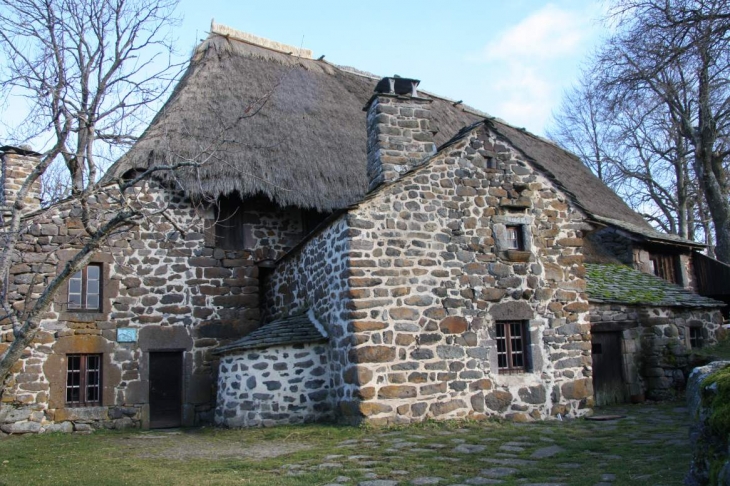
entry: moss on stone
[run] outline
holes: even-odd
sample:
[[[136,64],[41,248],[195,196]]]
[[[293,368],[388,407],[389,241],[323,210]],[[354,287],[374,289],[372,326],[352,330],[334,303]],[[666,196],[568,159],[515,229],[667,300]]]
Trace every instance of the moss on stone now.
[[[705,378],[702,383],[701,387],[702,393],[702,404],[711,410],[708,421],[711,428],[727,441],[727,438],[730,433],[730,366],[726,366]]]
[[[617,264],[595,264],[585,263],[586,272],[587,292],[591,301],[598,302],[613,302],[627,304],[644,304],[662,306],[718,307],[720,303],[693,293],[653,275],[643,273],[625,265]]]

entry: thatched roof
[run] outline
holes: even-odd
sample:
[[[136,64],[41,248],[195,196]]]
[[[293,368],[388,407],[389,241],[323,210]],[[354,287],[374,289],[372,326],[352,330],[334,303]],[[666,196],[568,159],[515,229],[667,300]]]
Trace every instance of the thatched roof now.
[[[133,168],[145,168],[150,164],[170,164],[187,160],[207,161],[197,172],[183,171],[176,180],[189,195],[207,194],[215,196],[237,191],[243,195],[263,194],[281,204],[326,210],[344,207],[361,199],[367,191],[365,114],[362,110],[379,79],[336,67],[326,62],[298,58],[214,34],[197,47],[187,71],[166,104],[134,147],[109,170],[110,176],[120,175]],[[437,100],[434,104],[434,117],[441,130],[436,136],[436,144],[445,142],[462,126],[476,119],[458,110],[448,110],[449,102]]]
[[[262,194],[283,206],[291,205],[327,211],[346,207],[363,199],[368,187],[366,172],[366,128],[363,107],[370,97],[379,78],[352,69],[335,66],[324,61],[306,59],[214,34],[195,49],[189,68],[166,104],[134,147],[109,170],[110,178],[134,168],[146,168],[150,164],[170,164],[187,160],[206,161],[201,169],[178,172],[175,182],[191,196],[204,194],[215,197],[237,191],[243,196]],[[627,222],[637,228],[650,228],[648,224],[590,172],[577,157],[540,138],[457,103],[428,93],[432,98],[432,126],[439,128],[434,140],[438,146],[445,144],[463,128],[481,120],[520,150],[531,161],[544,170],[591,215]],[[163,178],[171,178],[171,173],[160,173]]]

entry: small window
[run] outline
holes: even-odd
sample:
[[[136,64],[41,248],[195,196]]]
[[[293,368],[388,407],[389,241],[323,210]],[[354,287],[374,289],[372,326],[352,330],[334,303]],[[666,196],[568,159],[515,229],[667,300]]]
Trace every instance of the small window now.
[[[697,349],[701,348],[703,344],[702,331],[702,327],[689,327],[689,340],[691,349]]]
[[[515,250],[519,250],[521,251],[525,249],[522,227],[523,226],[517,225],[506,226],[507,249]]]
[[[651,254],[650,259],[653,264],[655,275],[671,283],[680,284],[677,260],[676,255]]]
[[[67,355],[66,403],[71,406],[97,406],[101,405],[101,373],[102,359],[100,354],[79,354],[77,355]]]
[[[526,323],[523,321],[501,321],[496,323],[497,348],[498,366],[498,373],[505,374],[522,373],[528,370],[527,355],[526,351],[527,347],[526,338],[527,340]]]
[[[220,197],[216,205],[215,224],[215,246],[220,249],[227,250],[249,250],[255,248],[254,227],[254,223],[258,223],[257,216],[250,211],[244,211],[244,201],[237,195],[228,195],[230,196]]]
[[[101,302],[101,292],[102,270],[101,264],[91,264],[77,272],[69,279],[68,286],[68,303],[67,308],[70,310],[99,310]]]

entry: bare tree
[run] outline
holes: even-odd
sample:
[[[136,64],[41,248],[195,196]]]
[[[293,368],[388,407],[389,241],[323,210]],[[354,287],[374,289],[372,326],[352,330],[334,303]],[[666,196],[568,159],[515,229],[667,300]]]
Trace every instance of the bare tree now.
[[[730,127],[730,0],[614,0],[607,19],[615,28],[615,33],[599,51],[591,63],[592,82],[614,117],[629,114],[631,123],[624,126],[623,135],[632,134],[625,145],[634,150],[642,149],[640,158],[646,164],[652,160],[668,162],[673,169],[664,173],[666,179],[658,178],[648,195],[664,214],[664,220],[670,212],[676,212],[676,223],[665,228],[690,237],[696,221],[693,213],[705,205],[711,220],[716,243],[716,255],[721,261],[730,262],[730,184],[727,177],[729,148],[727,142]],[[644,171],[642,175],[654,180],[657,174]],[[675,200],[666,206],[670,192]],[[669,189],[663,196],[658,188]],[[703,201],[698,201],[694,194],[699,194]],[[693,183],[695,177],[697,181],[696,192]]]
[[[175,169],[171,167],[156,167],[143,172],[132,179],[101,187],[98,181],[104,156],[132,143],[148,119],[154,104],[164,96],[180,71],[180,66],[171,62],[173,46],[169,28],[175,23],[174,10],[178,0],[0,0],[0,41],[5,57],[0,87],[5,96],[22,96],[29,102],[29,116],[21,123],[18,138],[51,141],[14,197],[12,206],[5,208],[6,214],[1,228],[0,275],[5,276],[17,255],[17,248],[24,232],[29,210],[27,198],[55,162],[61,160],[67,171],[72,203],[81,208],[85,234],[77,254],[48,282],[32,282],[24,306],[14,307],[9,304],[5,279],[0,282],[0,295],[4,324],[12,325],[14,340],[0,359],[0,382],[4,381],[12,366],[35,337],[42,317],[62,284],[84,266],[109,237],[165,209],[148,205],[136,198],[133,187],[156,171]],[[97,203],[101,198],[109,202],[103,210]]]

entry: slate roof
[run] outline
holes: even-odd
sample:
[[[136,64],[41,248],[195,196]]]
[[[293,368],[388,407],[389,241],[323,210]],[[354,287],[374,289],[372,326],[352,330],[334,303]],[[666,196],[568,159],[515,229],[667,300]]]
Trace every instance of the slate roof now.
[[[663,243],[671,243],[686,246],[691,246],[701,248],[707,245],[683,238],[677,235],[660,232],[649,226],[633,224],[629,222],[601,216],[594,214],[594,218],[598,221],[622,229],[639,236],[644,239],[650,241],[659,241]]]
[[[293,344],[322,342],[327,340],[326,334],[320,330],[307,313],[286,317],[269,323],[252,332],[243,338],[228,345],[222,346],[216,350],[216,354],[222,354],[236,351],[265,348]]]
[[[637,304],[670,307],[700,307],[715,308],[722,307],[726,304],[716,300],[701,296],[653,275],[647,274],[621,264],[595,264],[585,263],[586,270],[587,292],[589,301],[595,303],[602,303]]]

